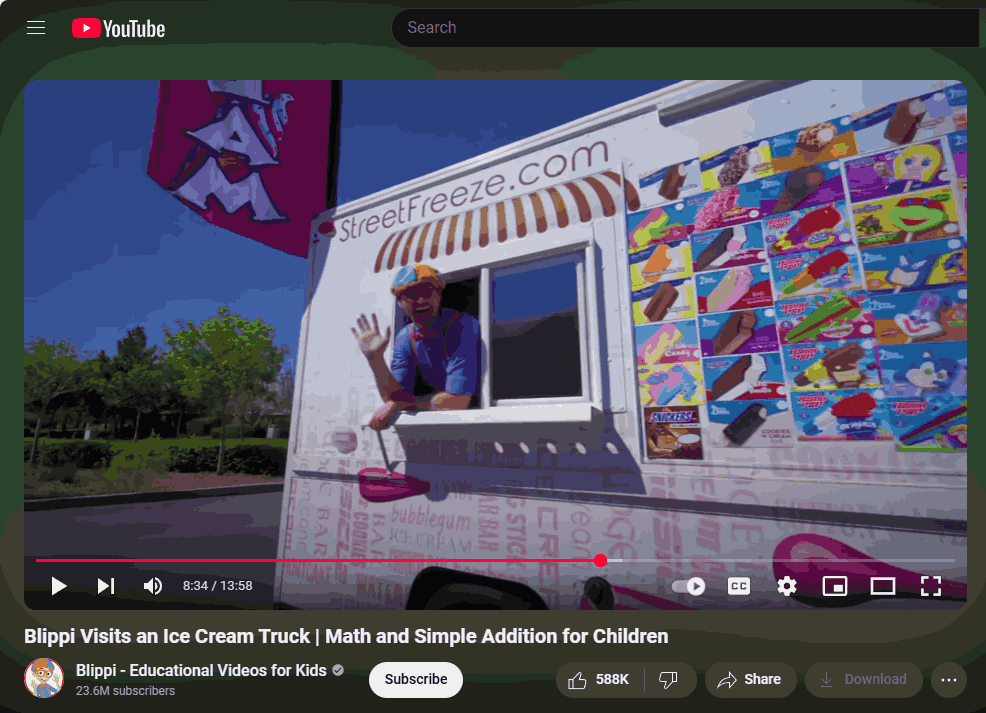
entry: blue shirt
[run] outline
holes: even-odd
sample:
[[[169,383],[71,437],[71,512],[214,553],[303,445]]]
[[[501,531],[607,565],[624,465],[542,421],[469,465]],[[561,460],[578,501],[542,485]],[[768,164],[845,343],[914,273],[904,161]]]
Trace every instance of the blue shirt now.
[[[48,683],[44,683],[40,684],[36,687],[36,696],[40,698],[44,698],[53,697],[57,693],[57,689]]]
[[[391,369],[392,374],[408,395],[413,393],[417,366],[419,365],[424,379],[433,389],[455,395],[475,395],[479,389],[480,357],[480,324],[472,315],[443,309],[431,325],[431,331],[415,339],[416,326],[411,324],[403,328],[395,338]]]

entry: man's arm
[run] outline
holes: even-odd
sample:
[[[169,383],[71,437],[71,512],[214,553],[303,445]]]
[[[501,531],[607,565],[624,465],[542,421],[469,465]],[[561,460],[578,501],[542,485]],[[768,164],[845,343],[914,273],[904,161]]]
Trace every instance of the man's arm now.
[[[406,362],[406,354],[397,348],[396,343],[392,359],[394,367],[389,369],[382,354],[376,354],[369,357],[369,363],[375,378],[381,398],[386,402],[394,401],[409,404],[413,403],[413,398],[408,390],[401,383],[408,372]]]
[[[351,330],[359,345],[361,351],[367,359],[375,378],[379,393],[385,402],[395,401],[410,404],[415,400],[402,385],[402,381],[406,381],[407,369],[407,356],[395,344],[393,364],[396,375],[388,368],[383,355],[390,338],[391,331],[389,325],[385,335],[381,336],[376,315],[372,314],[372,327],[364,314],[357,319],[357,328]]]
[[[467,394],[461,395],[444,392],[440,392],[431,396],[428,400],[428,406],[427,410],[437,411],[442,410],[461,410],[468,409],[472,399],[472,394]]]

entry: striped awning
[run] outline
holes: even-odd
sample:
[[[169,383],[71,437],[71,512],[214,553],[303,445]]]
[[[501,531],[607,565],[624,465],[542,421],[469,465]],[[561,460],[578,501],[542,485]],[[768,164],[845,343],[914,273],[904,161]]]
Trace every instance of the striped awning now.
[[[481,207],[388,235],[375,260],[374,271],[389,270],[445,255],[452,255],[457,249],[465,252],[474,247],[484,248],[493,240],[502,243],[510,239],[521,239],[533,234],[613,216],[616,212],[624,181],[618,172],[606,171]],[[627,208],[632,211],[640,209],[639,196],[630,182],[626,182],[625,198]]]

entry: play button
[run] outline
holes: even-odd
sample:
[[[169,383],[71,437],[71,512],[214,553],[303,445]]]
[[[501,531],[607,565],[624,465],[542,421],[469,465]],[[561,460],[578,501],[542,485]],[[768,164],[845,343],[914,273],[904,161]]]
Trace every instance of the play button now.
[[[687,590],[690,595],[695,596],[700,596],[704,593],[706,586],[704,580],[698,577],[693,577],[687,581]]]
[[[87,33],[90,28],[89,29],[89,25],[85,24],[82,25],[82,30],[85,34],[86,31]]]
[[[68,586],[54,577],[52,577],[51,582],[51,594],[53,595],[59,592]]]

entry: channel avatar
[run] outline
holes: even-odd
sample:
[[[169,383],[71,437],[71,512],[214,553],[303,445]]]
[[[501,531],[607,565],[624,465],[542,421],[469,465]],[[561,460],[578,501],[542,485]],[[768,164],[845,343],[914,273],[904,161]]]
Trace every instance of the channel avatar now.
[[[25,686],[36,698],[49,698],[55,696],[59,691],[64,681],[64,675],[60,666],[50,658],[39,658],[30,663],[25,670],[24,678]]]

